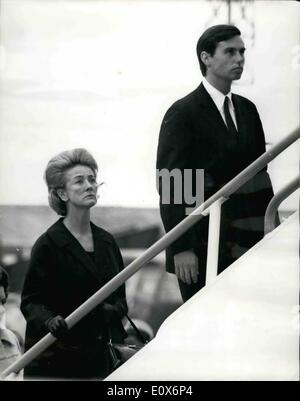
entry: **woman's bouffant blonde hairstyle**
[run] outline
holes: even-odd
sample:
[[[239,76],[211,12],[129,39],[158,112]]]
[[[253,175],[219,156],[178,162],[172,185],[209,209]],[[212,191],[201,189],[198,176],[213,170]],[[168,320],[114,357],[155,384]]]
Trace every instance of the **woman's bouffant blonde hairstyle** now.
[[[68,150],[61,153],[52,158],[48,163],[45,171],[44,176],[48,189],[48,199],[50,207],[59,215],[65,216],[67,212],[66,204],[59,196],[57,190],[65,188],[65,174],[67,170],[77,165],[84,165],[90,168],[96,176],[98,169],[97,163],[91,154],[86,149],[80,148],[75,148],[77,149]]]

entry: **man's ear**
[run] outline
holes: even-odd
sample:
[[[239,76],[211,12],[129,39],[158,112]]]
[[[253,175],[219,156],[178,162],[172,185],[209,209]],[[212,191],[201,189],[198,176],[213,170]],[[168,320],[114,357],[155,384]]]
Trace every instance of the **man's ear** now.
[[[208,52],[204,51],[202,51],[200,55],[201,60],[205,65],[206,67],[210,67],[210,60],[211,56]]]
[[[58,195],[62,201],[66,202],[68,201],[68,197],[65,191],[66,190],[60,189],[58,189],[57,192]]]

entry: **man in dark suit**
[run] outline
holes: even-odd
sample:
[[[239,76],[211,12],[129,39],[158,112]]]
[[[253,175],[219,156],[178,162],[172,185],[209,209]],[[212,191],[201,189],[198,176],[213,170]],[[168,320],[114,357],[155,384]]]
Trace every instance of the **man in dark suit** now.
[[[198,184],[196,171],[204,170],[203,199],[207,199],[265,152],[265,138],[259,115],[254,104],[246,98],[231,93],[231,82],[240,78],[243,71],[245,46],[238,28],[231,25],[216,25],[206,30],[199,39],[197,45],[197,54],[204,79],[198,88],[172,105],[164,116],[160,132],[157,156],[157,165],[158,177],[162,171],[180,171],[182,178],[180,185],[175,180],[171,182],[170,202],[164,202],[163,195],[165,190],[162,179],[159,180],[160,206],[162,221],[167,232],[186,217],[189,205],[184,197],[184,191],[195,194]],[[265,210],[273,194],[271,182],[265,168],[235,193],[222,206],[218,272],[222,271],[263,237],[263,221]],[[190,229],[170,246],[166,251],[166,270],[177,275],[182,298],[186,301],[205,285],[208,221],[207,216]],[[189,170],[193,172],[191,183],[186,181],[184,172]],[[175,196],[182,190],[182,203],[177,202]]]

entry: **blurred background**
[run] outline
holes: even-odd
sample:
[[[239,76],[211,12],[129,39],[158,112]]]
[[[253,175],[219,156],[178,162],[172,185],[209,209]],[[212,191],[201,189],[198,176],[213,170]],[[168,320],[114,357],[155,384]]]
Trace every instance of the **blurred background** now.
[[[246,66],[242,79],[234,85],[233,92],[243,95],[254,101],[261,115],[268,147],[284,137],[299,125],[299,73],[300,67],[299,22],[299,5],[296,1],[214,0],[135,0],[1,0],[0,5],[0,255],[1,264],[9,271],[11,281],[7,322],[23,335],[24,323],[17,308],[32,244],[58,218],[47,205],[47,193],[43,175],[48,160],[59,152],[76,147],[85,147],[95,156],[100,168],[99,180],[105,183],[100,189],[100,201],[93,211],[93,221],[114,234],[120,246],[126,265],[163,235],[158,208],[158,198],[155,181],[155,160],[160,123],[167,109],[174,101],[192,91],[202,81],[195,48],[198,39],[205,28],[220,23],[233,23],[239,27],[246,45]],[[164,319],[182,303],[174,276],[164,273],[164,257],[162,253],[127,282],[127,292],[131,316],[144,322],[155,333]],[[299,161],[299,146],[295,145],[270,164],[268,169],[276,192],[297,175]],[[283,219],[298,207],[299,190],[281,205],[280,214]]]

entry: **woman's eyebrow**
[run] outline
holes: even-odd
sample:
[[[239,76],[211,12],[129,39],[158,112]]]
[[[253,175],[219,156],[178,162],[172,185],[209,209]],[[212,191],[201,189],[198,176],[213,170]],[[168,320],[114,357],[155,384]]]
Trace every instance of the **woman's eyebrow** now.
[[[91,178],[89,177],[95,177],[93,178],[97,177],[93,174],[83,175],[85,174],[77,174],[73,176],[72,179],[81,178],[87,177]]]

